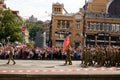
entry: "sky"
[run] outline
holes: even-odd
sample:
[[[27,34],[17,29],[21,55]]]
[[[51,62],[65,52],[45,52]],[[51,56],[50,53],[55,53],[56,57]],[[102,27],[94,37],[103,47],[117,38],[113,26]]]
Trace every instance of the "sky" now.
[[[5,2],[6,6],[10,8],[12,10],[14,10],[19,11],[19,15],[24,18],[28,18],[32,15],[35,15],[33,16],[39,19],[37,20],[43,20],[41,21],[49,20],[51,19],[52,5],[54,3],[58,2],[64,4],[64,8],[66,9],[68,13],[75,13],[79,11],[79,8],[82,8],[85,3],[85,0],[5,0]]]

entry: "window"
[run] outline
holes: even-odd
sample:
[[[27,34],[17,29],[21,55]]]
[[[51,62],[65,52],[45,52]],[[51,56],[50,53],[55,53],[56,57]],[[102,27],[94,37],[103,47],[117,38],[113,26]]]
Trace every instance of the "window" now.
[[[66,21],[66,28],[69,28],[70,26],[70,21]]]
[[[62,47],[63,43],[63,42],[56,41],[56,47]]]
[[[59,8],[59,13],[61,10],[61,8]]]
[[[80,29],[80,22],[76,22],[76,28],[77,30]]]
[[[64,38],[64,34],[55,34],[56,38],[63,39]]]
[[[94,23],[92,21],[91,26],[91,30],[94,30]]]
[[[119,32],[120,28],[119,30],[120,26],[119,28],[120,25],[118,24],[116,24],[116,32]]]
[[[100,31],[103,31],[103,23],[100,23]]]
[[[105,23],[103,23],[103,27],[105,32],[107,31],[107,24]]]
[[[120,31],[120,23],[119,25],[119,33]]]
[[[65,28],[65,20],[63,20],[62,23],[62,28]]]
[[[99,28],[100,23],[96,23],[96,29],[98,32]]]
[[[109,26],[109,32],[113,31],[112,30],[112,24],[109,24],[108,28]]]
[[[59,19],[57,22],[57,28],[60,28],[61,26],[61,21]]]
[[[96,30],[96,22],[92,23],[94,24],[94,29],[92,30]]]
[[[109,29],[110,24],[108,22],[106,25],[106,30],[108,33]]]
[[[115,32],[115,26],[117,25],[113,24],[112,25],[112,32]]]
[[[90,22],[88,22],[87,27],[88,25],[87,29],[90,30]]]
[[[60,34],[60,38],[64,38],[64,35],[62,34]]]

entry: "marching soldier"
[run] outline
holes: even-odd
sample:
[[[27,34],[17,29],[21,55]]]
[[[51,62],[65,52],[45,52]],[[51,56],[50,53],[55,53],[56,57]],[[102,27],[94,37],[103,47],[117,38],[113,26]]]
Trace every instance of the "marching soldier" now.
[[[90,66],[93,65],[93,59],[92,54],[90,48],[88,48],[86,54],[86,59],[85,64],[86,66]]]
[[[13,61],[13,65],[17,64],[16,63],[14,60],[13,56],[14,54],[14,50],[12,46],[10,44],[9,48],[10,52],[9,51],[9,56],[7,64],[11,63],[10,62],[11,59]]]
[[[82,62],[81,64],[85,64],[86,54],[86,48],[84,48],[82,54],[82,60],[81,58]]]
[[[66,63],[69,62],[69,65],[72,65],[71,57],[71,53],[70,46],[68,46],[66,50],[66,55],[65,64],[64,65],[68,64]]]
[[[117,55],[118,53],[117,58],[118,56],[118,61],[117,66],[120,66],[120,48],[118,48]]]

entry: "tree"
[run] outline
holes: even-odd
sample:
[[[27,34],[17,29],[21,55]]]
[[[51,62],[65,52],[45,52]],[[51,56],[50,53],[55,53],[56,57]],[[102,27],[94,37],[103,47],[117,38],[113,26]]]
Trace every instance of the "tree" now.
[[[6,10],[0,10],[0,16],[1,14],[0,19],[0,31],[1,29],[0,34],[0,40],[2,40],[4,39],[6,42],[9,36],[10,37],[10,41],[12,42],[17,41],[21,41],[22,36],[21,32],[21,28],[20,27],[22,24],[22,19],[18,16],[14,15],[10,9]]]
[[[33,23],[27,22],[26,25],[29,32],[30,37],[28,38],[31,40],[35,40],[36,32],[41,31],[39,32],[43,32],[43,27],[42,29],[43,23],[42,21],[38,21],[37,23]]]

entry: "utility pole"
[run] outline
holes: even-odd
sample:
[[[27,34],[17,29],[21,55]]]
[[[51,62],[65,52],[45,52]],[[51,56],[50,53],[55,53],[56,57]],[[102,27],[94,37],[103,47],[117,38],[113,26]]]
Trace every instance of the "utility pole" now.
[[[86,26],[87,28],[86,21],[86,17],[87,5],[87,1],[85,0],[84,12],[83,19],[83,48],[87,47],[86,46]]]

